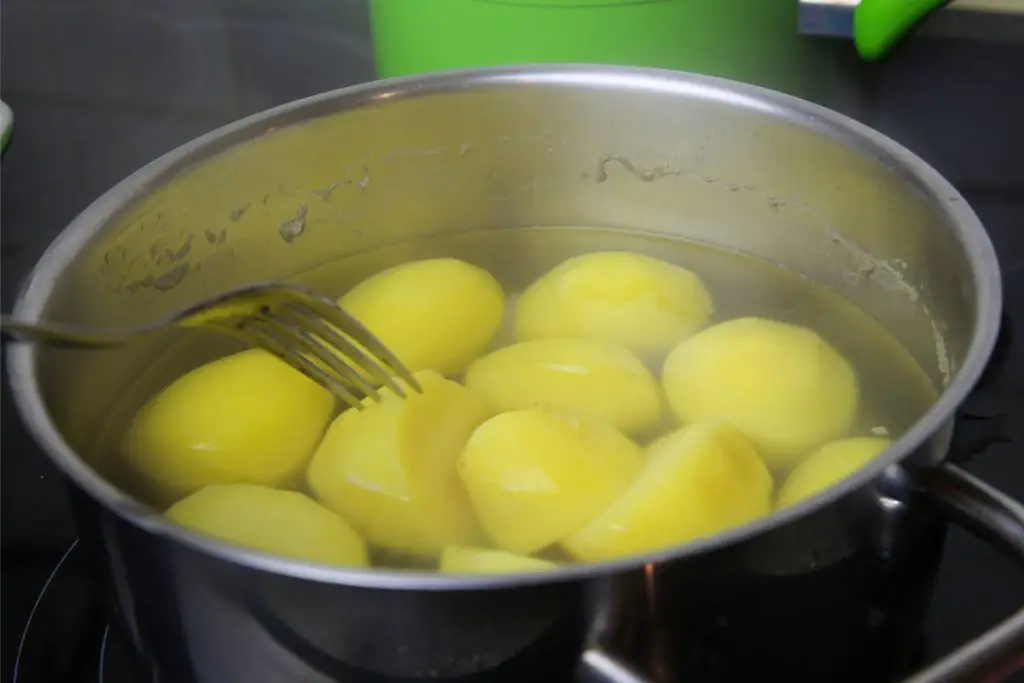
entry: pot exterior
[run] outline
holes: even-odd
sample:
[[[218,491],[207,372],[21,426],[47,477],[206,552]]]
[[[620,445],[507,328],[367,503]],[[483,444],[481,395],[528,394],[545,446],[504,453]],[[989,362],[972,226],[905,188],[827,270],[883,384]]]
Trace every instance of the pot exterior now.
[[[595,641],[630,662],[652,681],[747,681],[769,672],[785,672],[788,681],[883,681],[901,678],[912,663],[944,536],[944,524],[903,489],[905,502],[872,484],[798,522],[737,546],[600,578],[501,590],[453,591],[382,590],[321,583],[245,568],[138,529],[83,495],[79,519],[85,535],[104,544],[125,625],[141,653],[161,674],[161,683],[357,683],[392,680],[569,681],[584,644]]]
[[[154,390],[225,348],[201,335],[162,334],[108,353],[15,347],[10,367],[17,403],[38,441],[88,499],[83,519],[108,552],[117,593],[135,641],[171,683],[250,683],[447,678],[511,671],[521,681],[544,656],[571,660],[588,641],[627,655],[654,680],[745,680],[770,672],[801,680],[879,680],[906,660],[944,528],[896,465],[935,465],[948,455],[951,416],[980,374],[995,341],[1000,305],[999,272],[991,245],[973,213],[948,183],[910,153],[868,129],[818,107],[750,86],[671,72],[589,67],[535,67],[455,73],[372,84],[297,102],[212,133],[142,169],[87,209],[48,252],[26,285],[16,311],[23,318],[120,327],[141,324],[204,296],[259,280],[290,278],[329,293],[393,262],[429,255],[430,240],[479,230],[547,225],[613,227],[699,241],[760,256],[832,288],[881,322],[919,363],[942,396],[878,461],[825,495],[733,533],[633,562],[567,571],[554,582],[439,583],[387,573],[363,575],[260,560],[243,551],[195,543],[119,490],[118,440],[128,418]],[[477,254],[480,260],[558,259],[558,253],[527,249]],[[342,279],[327,265],[358,253],[376,254]]]

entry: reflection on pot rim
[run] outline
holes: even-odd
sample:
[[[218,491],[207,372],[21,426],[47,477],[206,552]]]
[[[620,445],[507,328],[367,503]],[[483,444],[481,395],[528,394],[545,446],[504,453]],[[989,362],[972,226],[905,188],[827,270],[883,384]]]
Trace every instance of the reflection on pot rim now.
[[[731,545],[790,522],[849,494],[893,464],[904,459],[949,420],[978,379],[995,345],[1002,305],[1001,279],[994,248],[975,214],[956,190],[929,165],[890,139],[842,115],[801,100],[753,86],[713,78],[649,69],[555,65],[520,68],[477,69],[402,78],[356,86],[307,98],[254,115],[207,134],[159,158],[111,189],[83,212],[49,248],[31,274],[16,304],[15,315],[30,322],[39,318],[59,276],[95,234],[131,202],[161,184],[170,175],[264,133],[316,117],[389,101],[466,90],[536,85],[604,90],[628,90],[689,96],[698,100],[713,101],[799,124],[882,162],[919,191],[959,229],[957,237],[973,273],[978,313],[962,365],[934,406],[883,455],[863,470],[822,494],[748,525],[679,547],[633,558],[599,564],[568,566],[549,573],[502,576],[449,576],[416,572],[342,569],[284,559],[230,546],[175,526],[108,483],[75,454],[50,420],[36,374],[36,348],[18,343],[10,347],[11,380],[16,403],[30,431],[57,464],[78,486],[138,527],[212,555],[258,569],[319,582],[378,588],[416,590],[472,590],[552,583],[610,574]]]

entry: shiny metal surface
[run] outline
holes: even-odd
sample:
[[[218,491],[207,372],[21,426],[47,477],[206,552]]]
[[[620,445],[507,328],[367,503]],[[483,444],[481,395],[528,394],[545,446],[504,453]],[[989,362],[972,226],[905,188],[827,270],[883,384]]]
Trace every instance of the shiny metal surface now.
[[[22,321],[10,316],[0,316],[0,329],[25,341],[77,349],[95,350],[121,346],[144,336],[165,332],[171,327],[211,329],[241,340],[248,345],[268,351],[325,388],[349,406],[362,411],[364,395],[378,401],[382,398],[368,378],[379,382],[404,398],[406,392],[393,378],[400,378],[416,391],[422,391],[415,377],[379,339],[331,299],[307,288],[278,283],[267,283],[246,286],[213,296],[167,316],[134,329],[103,331],[86,326]]]
[[[947,455],[951,416],[980,374],[995,342],[1001,304],[998,264],[985,232],[960,195],[929,166],[878,133],[819,107],[750,86],[666,72],[592,67],[533,67],[434,75],[356,87],[286,105],[212,133],[148,165],[95,203],[53,245],[29,279],[15,312],[27,320],[48,319],[88,325],[136,325],[203,296],[258,280],[288,278],[320,289],[318,266],[345,255],[389,245],[414,258],[413,239],[479,229],[539,225],[611,226],[683,237],[759,255],[828,285],[886,324],[944,391],[936,405],[877,462],[829,492],[767,519],[717,537],[638,559],[518,577],[453,577],[417,572],[343,570],[288,561],[232,548],[175,528],[99,475],[110,453],[97,446],[95,426],[120,396],[139,401],[185,367],[156,362],[167,348],[193,341],[181,335],[157,336],[118,350],[88,353],[17,346],[10,351],[16,401],[39,442],[85,494],[83,521],[108,550],[115,584],[136,641],[172,683],[371,680],[375,677],[440,678],[515,671],[552,650],[575,652],[593,641],[652,680],[744,680],[748,674],[785,671],[796,680],[869,680],[845,654],[862,646],[882,650],[892,667],[910,656],[899,625],[877,620],[878,603],[927,595],[925,568],[940,550],[945,523],[924,494],[911,486],[884,487],[883,470],[933,468]],[[801,630],[834,635],[835,649],[807,654],[777,644],[781,635],[799,640]],[[289,242],[280,229],[301,214],[305,230]],[[185,272],[170,289],[150,286],[168,271]],[[198,339],[192,365],[217,351]]]
[[[581,659],[580,670],[580,677],[583,682],[592,681],[596,683],[644,683],[645,679],[631,668],[614,657],[607,654],[600,647],[590,647],[584,653]]]

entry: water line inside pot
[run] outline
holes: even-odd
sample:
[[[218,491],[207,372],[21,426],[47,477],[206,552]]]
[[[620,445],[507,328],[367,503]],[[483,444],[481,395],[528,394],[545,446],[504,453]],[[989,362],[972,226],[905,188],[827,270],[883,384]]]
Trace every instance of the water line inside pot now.
[[[552,228],[543,227],[475,231],[408,242],[343,258],[296,275],[295,280],[336,297],[367,276],[400,263],[431,257],[455,257],[485,268],[500,281],[511,300],[532,281],[566,258],[593,251],[620,250],[645,253],[691,269],[703,279],[715,300],[715,322],[750,315],[801,325],[816,331],[843,354],[857,369],[861,385],[861,405],[852,435],[886,434],[895,438],[914,423],[936,398],[936,390],[925,372],[899,342],[877,322],[842,297],[796,273],[754,257],[677,238],[609,228]],[[111,480],[143,500],[152,499],[118,456],[120,440],[133,414],[148,397],[184,372],[233,348],[228,342],[205,334],[195,334],[174,340],[157,363],[125,389],[94,444],[91,461]],[[429,564],[392,553],[375,553],[375,561],[391,566],[428,568]],[[500,331],[495,344],[509,343],[507,326]],[[661,367],[651,367],[656,376]]]

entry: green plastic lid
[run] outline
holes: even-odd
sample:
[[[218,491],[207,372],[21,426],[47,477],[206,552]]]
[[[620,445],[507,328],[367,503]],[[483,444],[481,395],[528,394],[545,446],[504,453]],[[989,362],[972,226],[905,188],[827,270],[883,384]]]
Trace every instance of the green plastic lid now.
[[[858,53],[865,60],[874,61],[882,56],[912,28],[920,22],[933,11],[946,5],[949,0],[861,0],[854,9],[853,22],[854,43]]]
[[[672,0],[473,0],[482,3],[503,5],[538,6],[547,6],[553,8],[576,7],[595,7],[623,5],[651,4],[661,2],[666,2]]]
[[[0,101],[0,153],[5,149],[9,141],[13,127],[13,115],[12,111],[6,103]]]

